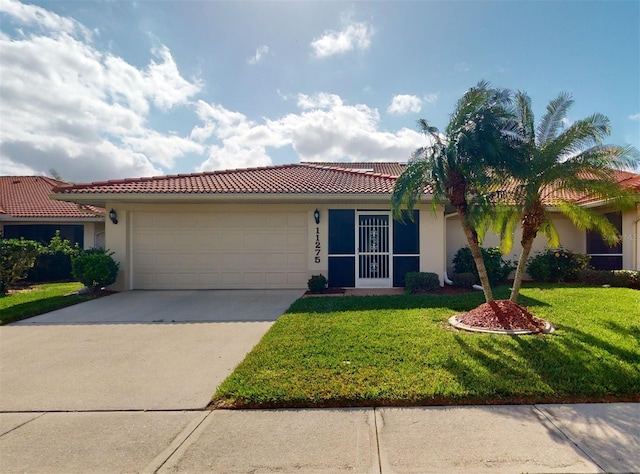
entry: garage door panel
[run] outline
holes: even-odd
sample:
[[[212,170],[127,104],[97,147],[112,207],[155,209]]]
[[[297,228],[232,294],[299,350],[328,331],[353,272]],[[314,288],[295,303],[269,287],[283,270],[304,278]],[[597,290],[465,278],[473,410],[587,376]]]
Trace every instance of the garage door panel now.
[[[306,262],[306,258],[307,258],[306,254],[301,254],[303,253],[298,254],[290,253],[291,254],[287,254],[287,266],[290,268],[301,268]]]
[[[265,263],[265,255],[258,253],[244,253],[242,256],[242,268],[265,268],[266,264]]]
[[[295,272],[287,273],[287,286],[294,288],[302,288],[306,287],[307,283],[307,272],[301,272],[297,273]]]
[[[298,213],[296,214],[286,214],[287,222],[287,226],[291,228],[296,227],[306,230],[307,226],[307,218],[306,214],[302,213]]]
[[[236,213],[171,213],[133,212],[133,278],[134,288],[149,289],[277,288],[305,288],[307,279],[307,213],[272,213],[258,212]]]
[[[300,234],[290,233],[286,235],[286,240],[288,248],[293,249],[302,249],[306,250],[307,242],[307,234]]]
[[[238,231],[232,232],[225,232],[221,235],[220,250],[243,250],[243,233]]]
[[[270,253],[264,254],[265,268],[281,267],[287,264],[287,254],[283,253]]]
[[[265,234],[261,232],[256,232],[252,233],[248,233],[243,235],[243,245],[244,249],[251,250],[256,250],[264,248]]]

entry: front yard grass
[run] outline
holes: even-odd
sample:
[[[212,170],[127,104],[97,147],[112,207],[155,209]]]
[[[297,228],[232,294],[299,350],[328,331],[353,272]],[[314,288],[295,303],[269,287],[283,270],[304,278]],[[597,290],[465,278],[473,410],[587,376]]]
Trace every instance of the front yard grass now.
[[[85,301],[91,298],[85,295],[78,295],[64,296],[81,288],[83,285],[77,282],[69,283],[55,283],[37,284],[6,295],[0,295],[0,325],[4,325],[13,322],[41,314]]]
[[[219,387],[213,398],[213,407],[244,408],[516,403],[614,401],[640,401],[640,291],[621,288],[593,288],[574,285],[536,285],[523,288],[520,302],[535,315],[555,323],[555,334],[518,337],[460,332],[448,326],[447,319],[451,316],[471,309],[484,301],[481,292],[452,295],[341,297],[317,297],[298,300],[272,327],[257,346]],[[496,288],[496,298],[508,298],[508,287]]]

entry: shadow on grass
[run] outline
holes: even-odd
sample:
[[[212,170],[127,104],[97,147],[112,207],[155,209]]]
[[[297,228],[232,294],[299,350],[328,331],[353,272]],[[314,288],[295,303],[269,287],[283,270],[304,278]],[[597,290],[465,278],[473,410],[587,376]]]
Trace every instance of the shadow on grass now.
[[[52,311],[74,305],[91,299],[91,296],[75,295],[63,296],[53,296],[33,301],[17,304],[3,309],[0,313],[0,325],[5,325]]]
[[[460,348],[468,357],[448,361],[445,368],[463,387],[472,392],[482,387],[491,387],[493,392],[487,395],[492,403],[517,404],[535,404],[546,418],[552,417],[553,423],[542,424],[555,439],[560,429],[577,444],[571,444],[578,455],[583,456],[585,446],[605,469],[620,472],[635,472],[638,464],[633,461],[639,440],[637,427],[640,420],[637,404],[640,400],[640,353],[622,349],[595,335],[571,327],[564,329],[566,335],[510,337],[512,343],[499,354],[488,339],[469,340],[456,334],[455,338]],[[516,398],[509,393],[518,380],[528,380],[531,392]],[[518,411],[505,411],[500,414],[520,419],[523,413]],[[629,331],[619,327],[621,335],[629,336]],[[606,435],[593,436],[590,430]],[[632,402],[611,405],[612,402]],[[577,431],[568,431],[577,426]],[[561,445],[566,443],[560,438]]]
[[[490,397],[504,398],[510,403],[518,402],[531,403],[562,403],[573,402],[640,401],[640,353],[617,347],[606,340],[572,327],[562,329],[562,335],[535,336],[522,337],[510,336],[511,344],[501,344],[499,354],[492,340],[485,338],[468,339],[456,333],[455,339],[465,357],[451,359],[444,364],[444,368],[471,394],[488,387],[492,387],[492,393],[484,393]],[[514,394],[514,387],[519,386],[521,380],[530,381],[530,386],[522,395],[522,400],[506,394]]]

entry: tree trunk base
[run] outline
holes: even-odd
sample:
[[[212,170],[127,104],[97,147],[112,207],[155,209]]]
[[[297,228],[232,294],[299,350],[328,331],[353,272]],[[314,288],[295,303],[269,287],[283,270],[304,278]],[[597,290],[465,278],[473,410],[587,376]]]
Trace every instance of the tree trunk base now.
[[[549,328],[552,327],[548,322],[534,316],[525,308],[514,303],[509,300],[496,300],[489,303],[485,303],[466,313],[454,317],[455,321],[466,327],[495,331],[525,331],[529,333],[550,332]]]

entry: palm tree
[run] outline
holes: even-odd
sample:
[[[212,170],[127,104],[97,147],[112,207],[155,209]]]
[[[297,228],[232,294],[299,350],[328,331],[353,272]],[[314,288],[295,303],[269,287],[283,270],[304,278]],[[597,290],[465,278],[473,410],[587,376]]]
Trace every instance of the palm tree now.
[[[491,188],[495,182],[496,174],[491,172],[491,167],[500,164],[505,155],[501,153],[504,142],[503,128],[510,116],[508,108],[510,97],[509,91],[491,88],[489,83],[482,81],[466,92],[458,102],[443,135],[424,119],[418,121],[419,128],[426,135],[429,145],[416,149],[403,173],[398,178],[394,186],[391,203],[395,218],[402,219],[405,211],[411,211],[429,187],[432,195],[432,207],[435,213],[436,205],[446,200],[454,207],[459,217],[476,265],[487,303],[494,300],[486,269],[480,248],[477,226],[479,219],[487,210],[484,190]]]
[[[517,303],[525,266],[535,238],[540,232],[547,237],[549,247],[553,248],[559,245],[558,233],[554,228],[547,205],[551,205],[571,220],[578,229],[597,230],[609,244],[617,243],[620,237],[614,226],[597,210],[581,206],[569,197],[581,196],[598,201],[606,201],[611,207],[623,209],[638,202],[638,195],[633,191],[622,188],[615,179],[615,171],[636,165],[638,153],[633,147],[602,144],[602,139],[610,134],[610,122],[604,115],[596,114],[575,122],[568,127],[564,128],[567,111],[574,102],[569,95],[563,92],[550,102],[537,128],[535,128],[530,98],[520,91],[515,97],[514,122],[510,130],[511,143],[516,144],[512,158],[504,169],[511,177],[511,187],[513,191],[505,194],[507,201],[494,218],[502,234],[501,245],[503,253],[508,252],[512,244],[513,231],[520,222],[522,229],[521,250],[510,299],[513,303]]]

